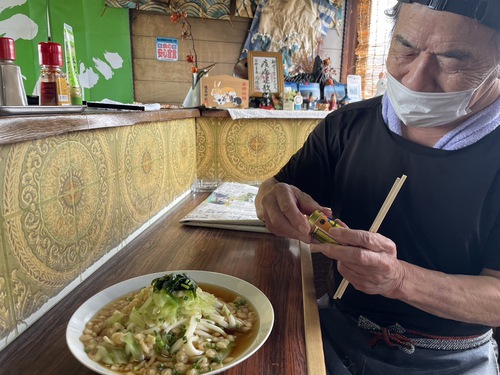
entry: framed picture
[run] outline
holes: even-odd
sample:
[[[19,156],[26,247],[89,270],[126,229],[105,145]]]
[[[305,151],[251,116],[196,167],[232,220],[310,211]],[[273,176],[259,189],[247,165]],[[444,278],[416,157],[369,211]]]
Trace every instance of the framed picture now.
[[[281,53],[277,52],[249,51],[247,57],[248,70],[249,88],[249,97],[262,97],[263,92],[268,92],[271,94],[279,94],[284,91],[284,78],[282,57]]]

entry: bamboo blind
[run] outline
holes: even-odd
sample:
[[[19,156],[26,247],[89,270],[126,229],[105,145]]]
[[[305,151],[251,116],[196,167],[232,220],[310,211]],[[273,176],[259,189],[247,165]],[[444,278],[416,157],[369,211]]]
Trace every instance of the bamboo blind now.
[[[395,4],[397,0],[359,0],[358,7],[358,19],[357,26],[358,44],[356,50],[356,74],[362,77],[363,98],[370,98],[374,96],[376,91],[376,84],[379,78],[379,74],[385,71],[385,63],[389,47],[392,24],[384,12]]]

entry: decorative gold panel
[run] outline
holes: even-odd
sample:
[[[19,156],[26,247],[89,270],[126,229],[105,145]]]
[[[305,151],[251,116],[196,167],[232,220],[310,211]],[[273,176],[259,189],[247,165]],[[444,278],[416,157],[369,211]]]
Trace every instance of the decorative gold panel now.
[[[110,250],[116,247],[177,197],[189,189],[195,178],[196,162],[195,119],[188,119],[76,132],[33,141],[0,146],[0,346],[4,338],[18,335],[17,327],[26,327],[25,321],[72,282]]]
[[[43,286],[57,289],[76,276],[79,270],[76,252],[75,198],[78,206],[78,187],[82,188],[81,171],[73,170],[69,162],[69,143],[66,136],[24,143],[12,148],[7,162],[5,180],[11,185],[4,195],[5,208],[7,212],[19,213],[6,222],[6,237],[16,261],[12,268],[18,267]]]
[[[217,152],[218,148],[217,135],[217,131],[219,128],[220,119],[202,118],[198,118],[196,124],[196,141],[197,145],[196,150],[197,156],[197,179],[210,179],[214,180],[219,178],[219,170],[217,162]]]
[[[110,236],[109,232],[112,221],[110,210],[116,194],[109,186],[107,177],[113,167],[108,143],[100,131],[73,134],[22,143],[10,148],[5,167],[5,181],[3,199],[6,212],[16,213],[5,220],[5,240],[9,255],[7,263],[13,284],[13,294],[17,321],[24,320],[45,302],[73,280],[85,269],[100,257]]]
[[[168,125],[169,130],[167,142],[168,154],[170,157],[170,162],[168,163],[169,173],[171,177],[171,188],[169,190],[177,196],[189,189],[193,181],[196,177],[196,147],[193,147],[193,142],[196,138],[195,127],[195,122],[193,118],[191,122],[184,120],[171,121]]]
[[[159,206],[160,195],[157,193],[164,189],[165,182],[166,162],[165,148],[158,123],[120,128],[118,134],[119,175],[120,195],[123,201],[122,206],[126,227],[123,228],[125,232],[131,233],[146,222],[151,217],[153,208]]]
[[[302,145],[309,134],[317,124],[319,120],[272,119],[249,119],[233,120],[229,118],[199,118],[197,122],[196,136],[197,140],[197,179],[218,179],[222,181],[233,181],[249,183],[258,183],[274,175]]]
[[[2,242],[0,237],[0,305],[0,338],[6,336],[9,332],[15,326],[14,321],[12,307],[12,295],[10,285],[10,281],[7,273],[6,262],[6,256],[5,249]]]

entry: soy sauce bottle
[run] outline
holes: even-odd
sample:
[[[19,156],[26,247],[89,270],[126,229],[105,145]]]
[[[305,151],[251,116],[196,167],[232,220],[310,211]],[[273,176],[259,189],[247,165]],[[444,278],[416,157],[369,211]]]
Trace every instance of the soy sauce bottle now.
[[[42,106],[52,106],[71,105],[68,86],[65,76],[62,72],[63,60],[62,46],[60,44],[52,42],[42,42],[38,44],[39,58],[39,62],[41,67],[40,84],[40,93],[39,104]]]

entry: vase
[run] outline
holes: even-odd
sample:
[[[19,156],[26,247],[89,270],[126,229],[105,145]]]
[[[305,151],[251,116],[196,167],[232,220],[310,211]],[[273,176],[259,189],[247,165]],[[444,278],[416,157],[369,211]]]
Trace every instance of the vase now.
[[[197,73],[193,73],[192,82],[192,84],[183,102],[183,107],[186,108],[190,108],[199,107],[200,105],[200,80],[198,80],[198,76]]]
[[[190,88],[182,104],[184,108],[192,108],[199,107],[201,102],[200,99],[200,83],[198,82],[195,86],[194,88]]]

